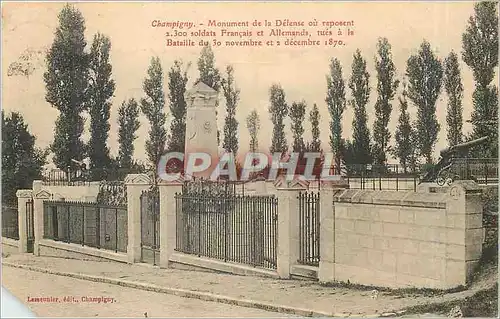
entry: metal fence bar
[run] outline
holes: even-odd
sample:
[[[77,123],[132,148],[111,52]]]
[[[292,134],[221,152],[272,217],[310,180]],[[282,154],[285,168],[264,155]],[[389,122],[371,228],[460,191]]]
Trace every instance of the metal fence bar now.
[[[106,242],[111,241],[109,244],[105,243],[104,248],[116,251],[125,251],[121,248],[119,219],[120,212],[126,212],[126,206],[110,206],[102,204],[86,202],[56,201],[46,201],[44,204],[44,215],[47,221],[44,225],[44,238],[56,240],[61,240],[67,243],[79,244],[100,249],[102,247],[101,242],[101,229],[105,226],[106,236]],[[110,227],[106,229],[107,218],[101,219],[101,214],[113,214],[114,210],[114,220],[112,215],[109,216]],[[89,218],[89,208],[95,211],[95,216]],[[94,235],[85,234],[91,229],[95,231]],[[59,230],[60,226],[65,235],[60,237]],[[81,235],[77,234],[81,230]],[[111,243],[114,239],[114,245]],[[113,237],[112,231],[115,232]],[[81,222],[81,226],[77,224]],[[124,222],[126,223],[126,217]],[[126,243],[122,246],[126,246]]]
[[[319,256],[319,234],[320,226],[319,193],[307,192],[300,192],[298,197],[299,229],[299,263],[309,265],[318,265],[320,257]]]
[[[194,194],[187,192],[175,195],[176,201],[176,218],[177,222],[176,231],[176,250],[183,252],[225,261],[244,263],[249,265],[276,269],[275,255],[276,245],[275,234],[276,222],[273,215],[276,202],[274,198],[237,195],[233,191],[222,194],[210,194],[205,186],[204,191]]]

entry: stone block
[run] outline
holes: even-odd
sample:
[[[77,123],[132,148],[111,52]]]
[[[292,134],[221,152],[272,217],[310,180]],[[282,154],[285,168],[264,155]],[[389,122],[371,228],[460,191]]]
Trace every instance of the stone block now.
[[[404,238],[408,237],[408,225],[403,224],[389,223],[384,223],[383,226],[383,235],[386,236],[396,238]]]
[[[411,239],[394,239],[390,241],[390,247],[392,251],[404,252],[404,253],[408,254],[417,255],[419,252],[419,241],[418,241]]]
[[[414,211],[411,210],[413,209],[406,207],[401,207],[400,211],[399,212],[399,221],[400,223],[411,224],[415,222],[415,215]]]
[[[318,276],[318,280],[323,283],[331,282],[335,281],[335,263],[321,260],[319,264]]]
[[[481,213],[479,214],[467,214],[466,217],[466,228],[482,228],[483,226],[483,214]]]
[[[374,237],[374,249],[383,250],[389,250],[390,248],[390,244],[391,238],[378,237]]]
[[[396,273],[396,285],[400,288],[424,288],[441,289],[446,288],[442,281],[428,278],[420,277],[406,274]]]
[[[355,231],[356,233],[365,234],[370,234],[370,222],[365,220],[356,220],[354,224]]]
[[[482,228],[476,228],[472,229],[466,229],[465,232],[465,244],[468,245],[473,245],[482,244],[483,242],[484,233]]]
[[[354,220],[344,219],[340,219],[340,218],[335,220],[335,231],[348,232],[354,232],[355,230],[355,222]]]
[[[466,215],[460,214],[447,214],[446,219],[447,219],[446,226],[446,227],[451,228],[460,228],[465,229],[466,227]]]
[[[382,253],[382,259],[381,270],[394,273],[396,272],[397,260],[397,254],[392,252],[384,251]]]
[[[386,206],[388,207],[380,208],[379,211],[379,220],[385,222],[399,223],[399,207],[397,206],[392,206],[394,207]]]
[[[372,249],[374,245],[374,241],[372,236],[370,235],[359,235],[359,246],[363,248],[368,248]]]
[[[447,241],[447,232],[449,229],[442,227],[436,227],[426,226],[428,227],[424,227],[424,229],[425,237],[419,239],[423,240],[441,243],[446,243]]]
[[[373,236],[381,236],[383,233],[383,223],[377,222],[372,222],[370,225],[370,232],[372,235]]]
[[[465,202],[465,213],[468,214],[477,214],[482,212],[483,208],[483,203],[481,198],[481,194],[474,194],[472,195],[466,195]]]
[[[429,256],[435,256],[439,257],[444,258],[447,256],[447,244],[436,242],[419,242],[419,250],[420,254],[426,255]]]
[[[455,287],[466,284],[466,264],[464,261],[446,260],[446,275],[445,282],[448,287]]]
[[[444,279],[445,273],[446,259],[434,257],[424,258],[421,256],[410,255],[402,253],[397,254],[397,269],[398,273],[401,273],[419,277],[428,278],[437,280]]]
[[[383,252],[378,250],[371,249],[367,251],[367,267],[375,269],[382,270],[383,256]]]
[[[335,264],[335,274],[336,280],[344,282],[348,281],[352,283],[366,285],[376,286],[395,287],[396,274],[394,273],[379,271],[373,269],[369,269],[364,267],[340,264]]]
[[[481,257],[482,249],[482,244],[470,245],[466,245],[468,246],[463,245],[447,244],[446,247],[446,258],[451,259],[458,261],[463,261],[476,260]]]
[[[347,206],[343,203],[335,203],[334,207],[335,211],[335,218],[338,219],[349,219],[349,210]],[[321,214],[321,218],[323,218],[323,215],[325,214]]]
[[[337,230],[334,235],[334,243],[335,247],[341,246],[346,247],[344,246],[349,246],[349,241],[347,237],[348,232],[340,231]],[[321,244],[320,247],[321,249],[321,246],[324,246],[324,244]],[[320,235],[321,237],[321,234]]]
[[[335,261],[336,263],[347,264],[351,264],[354,256],[352,249],[348,247],[344,246],[336,246],[335,253]]]
[[[447,223],[446,215],[446,211],[443,209],[424,209],[426,210],[421,210],[415,214],[415,224],[420,225],[426,226],[441,227],[446,227],[446,221]]]

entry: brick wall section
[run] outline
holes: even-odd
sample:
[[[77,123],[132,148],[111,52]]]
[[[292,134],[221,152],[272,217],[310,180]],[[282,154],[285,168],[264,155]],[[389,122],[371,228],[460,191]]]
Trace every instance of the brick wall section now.
[[[378,286],[395,287],[453,288],[465,284],[472,269],[480,257],[483,232],[482,227],[482,217],[479,196],[467,195],[468,188],[459,186],[449,193],[430,194],[426,193],[388,191],[344,190],[335,193],[333,197],[335,226],[334,234],[335,280],[339,281]],[[466,206],[465,196],[468,200]]]

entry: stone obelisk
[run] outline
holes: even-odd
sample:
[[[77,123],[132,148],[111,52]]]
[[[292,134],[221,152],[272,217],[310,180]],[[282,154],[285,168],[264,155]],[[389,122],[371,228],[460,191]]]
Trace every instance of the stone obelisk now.
[[[188,161],[187,156],[192,153],[204,153],[209,154],[212,160],[211,168],[203,172],[191,174],[195,177],[209,178],[213,168],[218,159],[217,122],[216,101],[218,97],[218,93],[213,89],[203,82],[199,82],[184,94],[187,105],[185,141],[185,155],[184,166],[185,172]]]

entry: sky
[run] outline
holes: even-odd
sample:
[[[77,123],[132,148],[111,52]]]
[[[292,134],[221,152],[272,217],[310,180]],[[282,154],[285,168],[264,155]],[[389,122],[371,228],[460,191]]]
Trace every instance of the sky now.
[[[193,22],[195,26],[190,30],[208,30],[209,20],[224,21],[250,21],[250,27],[240,27],[239,31],[265,31],[264,41],[272,38],[267,36],[270,29],[265,27],[251,27],[252,22],[268,20],[275,24],[277,20],[304,21],[310,33],[328,29],[321,26],[322,21],[351,21],[353,35],[340,37],[346,45],[334,47],[324,45],[304,47],[289,46],[237,47],[213,46],[217,67],[223,72],[228,65],[234,66],[236,86],[241,90],[236,117],[239,122],[239,136],[240,150],[247,151],[249,142],[245,119],[252,109],[256,109],[260,116],[259,148],[267,150],[271,142],[272,126],[268,112],[269,102],[269,89],[274,82],[282,85],[288,103],[305,100],[308,114],[314,103],[318,105],[321,117],[320,125],[323,147],[328,149],[330,119],[325,101],[327,84],[326,79],[331,58],[338,58],[342,65],[348,100],[351,94],[346,84],[350,76],[353,53],[359,48],[366,61],[372,89],[367,109],[369,129],[372,134],[376,96],[375,61],[377,38],[387,37],[392,46],[393,57],[399,80],[404,76],[407,58],[416,52],[424,39],[429,41],[435,54],[442,60],[452,51],[461,54],[461,38],[469,18],[473,13],[473,2],[384,2],[244,3],[78,3],[74,5],[82,12],[86,22],[86,38],[89,48],[94,34],[99,32],[109,36],[112,44],[110,59],[116,84],[111,110],[111,127],[108,143],[112,153],[117,155],[117,121],[118,109],[124,99],[145,97],[141,86],[152,56],[160,57],[165,76],[164,87],[168,95],[167,73],[175,60],[180,59],[186,64],[190,63],[188,90],[198,75],[196,64],[202,47],[175,47],[166,45],[165,33],[172,29],[152,27],[152,20]],[[58,23],[57,15],[65,3],[2,3],[2,107],[7,111],[18,111],[24,116],[31,132],[37,137],[36,144],[45,148],[52,142],[54,125],[58,111],[46,102],[43,75],[45,68],[43,52],[51,46]],[[460,65],[464,90],[464,120],[470,119],[474,84],[471,71],[460,58]],[[9,65],[17,61],[27,50],[38,53],[31,59],[35,69],[30,76],[8,76]],[[435,153],[446,146],[446,95],[443,89],[437,104],[437,117],[441,127]],[[135,145],[135,159],[145,160],[144,142],[148,135],[149,125],[145,117],[141,115],[141,125]],[[343,119],[344,138],[351,138],[353,109],[348,106]],[[395,98],[389,127],[394,137],[398,116],[398,102]],[[218,124],[221,131],[224,121],[224,97],[221,93]],[[310,126],[307,119],[304,123],[306,140],[310,139]],[[320,27],[308,27],[308,21],[318,21]],[[410,102],[410,113],[415,119],[416,109]],[[464,123],[464,134],[471,129],[470,124]],[[231,40],[218,35],[217,40]],[[218,34],[221,28],[211,28]],[[286,121],[286,131],[291,126]],[[168,99],[165,111],[168,115]],[[287,138],[291,145],[291,134]]]

